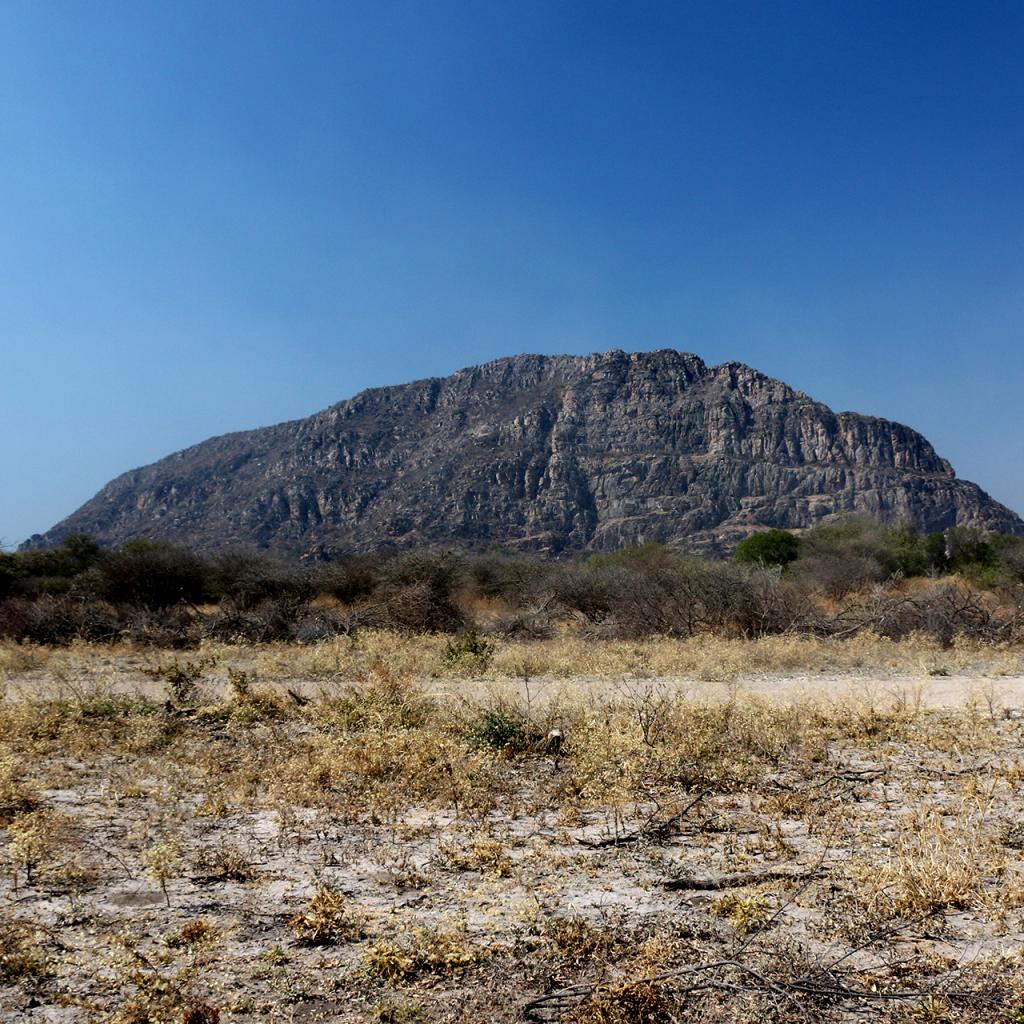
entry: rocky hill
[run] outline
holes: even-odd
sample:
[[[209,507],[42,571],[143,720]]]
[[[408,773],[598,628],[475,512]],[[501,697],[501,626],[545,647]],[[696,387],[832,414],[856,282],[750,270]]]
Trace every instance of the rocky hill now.
[[[244,546],[290,553],[373,550],[385,545],[500,545],[559,552],[609,548],[656,539],[696,550],[728,550],[742,535],[762,526],[805,528],[833,514],[853,512],[912,520],[929,531],[959,524],[1024,535],[1022,519],[956,474],[923,437],[905,425],[852,413],[836,413],[802,393],[737,362],[710,367],[694,355],[663,350],[632,354],[616,351],[583,357],[524,355],[465,369],[448,377],[368,390],[303,420],[217,437],[116,478],[77,511],[28,546],[50,545],[70,532],[85,532],[111,545],[141,537],[168,539],[205,550]]]

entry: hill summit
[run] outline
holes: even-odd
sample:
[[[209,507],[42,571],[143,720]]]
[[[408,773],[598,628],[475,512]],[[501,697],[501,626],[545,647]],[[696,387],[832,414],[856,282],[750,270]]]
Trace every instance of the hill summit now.
[[[928,531],[959,525],[1024,535],[1024,521],[973,484],[961,480],[920,434],[902,424],[852,413],[837,413],[785,384],[737,362],[708,367],[698,356],[671,350],[631,353],[616,350],[585,356],[520,355],[461,370],[452,375],[366,391],[302,420],[219,436],[118,477],[72,515],[25,546],[47,546],[80,531],[111,545],[142,537],[171,540],[205,551],[247,546],[290,554],[433,545],[500,545],[553,553],[608,549],[631,543],[660,541],[698,551],[726,551],[743,535],[762,527],[804,528],[841,512],[909,520]]]

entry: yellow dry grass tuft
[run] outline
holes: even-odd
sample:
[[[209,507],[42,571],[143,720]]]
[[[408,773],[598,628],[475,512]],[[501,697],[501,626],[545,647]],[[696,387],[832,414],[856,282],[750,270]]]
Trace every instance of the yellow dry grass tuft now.
[[[328,886],[321,885],[315,891],[307,907],[289,920],[289,925],[298,944],[310,946],[329,945],[357,940],[363,937],[363,918],[351,906],[344,894]]]

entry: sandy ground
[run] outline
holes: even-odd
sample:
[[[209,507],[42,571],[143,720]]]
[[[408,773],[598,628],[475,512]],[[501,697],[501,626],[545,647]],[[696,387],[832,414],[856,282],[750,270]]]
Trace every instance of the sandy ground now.
[[[620,695],[630,687],[648,687],[693,699],[718,700],[744,693],[772,701],[791,702],[856,699],[887,707],[899,704],[930,709],[952,709],[975,705],[991,708],[1024,708],[1024,675],[895,675],[867,671],[838,674],[825,673],[751,676],[722,681],[656,676],[637,678],[597,676],[535,677],[525,686],[521,681],[483,678],[441,679],[426,677],[412,681],[429,693],[452,697],[482,693],[505,694],[545,702],[560,694],[585,690],[597,699]],[[7,699],[73,698],[87,692],[135,695],[162,702],[169,695],[166,684],[129,666],[115,665],[98,676],[59,677],[44,669],[10,674],[6,680]],[[284,694],[288,689],[310,698],[335,695],[358,682],[338,679],[327,682],[296,676],[259,682],[261,686]],[[199,687],[209,699],[219,699],[229,692],[228,678],[215,670],[204,676]]]
[[[72,753],[31,734],[15,753],[43,782],[42,798],[62,830],[32,876],[18,865],[14,832],[7,836],[7,867],[0,879],[0,943],[22,929],[46,961],[35,976],[0,985],[0,1021],[214,1024],[230,1021],[399,1021],[630,1020],[630,1016],[571,1017],[620,979],[741,960],[743,970],[801,976],[824,966],[864,998],[796,998],[776,986],[751,994],[727,979],[685,1020],[841,1020],[849,1019],[1010,1020],[1016,993],[978,994],[980,1016],[898,1016],[944,1004],[947,991],[990,991],[964,973],[996,956],[1019,962],[1024,950],[1024,677],[817,675],[711,681],[683,679],[422,680],[424,688],[443,697],[518,695],[540,705],[569,690],[595,701],[621,698],[630,688],[712,699],[748,694],[784,703],[851,699],[861,706],[926,710],[927,731],[830,743],[820,759],[780,758],[752,787],[709,784],[654,799],[564,811],[564,788],[574,784],[572,750],[559,768],[543,757],[499,762],[503,798],[485,811],[412,802],[386,814],[352,813],[326,788],[320,804],[289,803],[272,779],[217,781],[204,758],[227,764],[258,760],[270,747],[307,743],[309,726],[258,722],[246,727],[188,720],[160,757],[141,744]],[[8,702],[102,690],[165,699],[165,685],[129,667],[92,678],[56,678],[40,669],[7,678]],[[887,872],[905,863],[925,875],[968,869],[967,893],[924,915],[892,905]],[[356,923],[351,935],[321,944],[303,943],[293,923],[322,886],[341,894]],[[346,687],[296,678],[275,681],[276,688],[309,696]],[[916,993],[905,1002],[873,1003],[873,990],[900,985]],[[153,849],[173,847],[163,886],[152,871]],[[228,681],[213,674],[200,685],[206,701],[226,693]],[[532,1004],[565,990],[564,1002]]]

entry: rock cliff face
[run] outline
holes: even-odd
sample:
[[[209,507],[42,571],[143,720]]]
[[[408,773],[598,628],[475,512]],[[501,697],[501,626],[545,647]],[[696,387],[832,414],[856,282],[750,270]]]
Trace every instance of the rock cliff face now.
[[[727,550],[746,533],[761,527],[805,528],[832,514],[855,512],[911,520],[929,531],[959,524],[1024,535],[1024,521],[972,484],[956,479],[952,469],[920,434],[895,422],[832,410],[740,363],[708,367],[695,355],[664,350],[633,354],[616,351],[583,357],[523,355],[465,369],[449,377],[369,390],[306,419],[214,438],[116,479],[75,513],[29,545],[47,545],[72,532],[86,532],[112,545],[137,537],[163,538],[206,550],[243,546],[286,552],[373,550],[385,545],[502,545],[551,552],[591,550],[656,540],[696,550]]]

